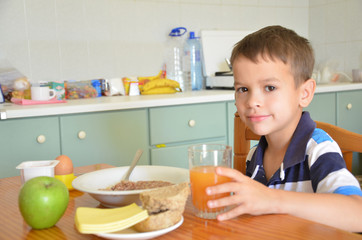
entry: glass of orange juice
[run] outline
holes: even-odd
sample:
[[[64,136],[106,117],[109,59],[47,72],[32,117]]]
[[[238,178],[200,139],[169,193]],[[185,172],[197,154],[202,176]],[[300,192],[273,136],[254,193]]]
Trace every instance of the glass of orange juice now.
[[[190,179],[193,205],[196,216],[207,219],[215,219],[218,214],[227,210],[223,207],[219,208],[209,208],[206,203],[210,200],[221,198],[230,195],[230,193],[211,195],[210,196],[206,194],[206,187],[212,186],[232,181],[229,177],[220,176],[215,173],[215,168],[218,166],[231,167],[232,163],[232,148],[229,146],[221,144],[200,144],[191,146],[188,148],[188,152],[190,175]]]

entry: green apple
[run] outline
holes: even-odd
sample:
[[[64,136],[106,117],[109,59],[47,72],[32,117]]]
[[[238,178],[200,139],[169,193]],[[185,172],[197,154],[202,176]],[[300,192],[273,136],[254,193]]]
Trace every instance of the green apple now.
[[[63,215],[68,206],[69,198],[69,191],[63,182],[53,177],[39,176],[41,177],[36,177],[29,180],[24,184],[20,191],[18,201],[21,214],[28,225],[35,229],[42,229],[54,226]]]

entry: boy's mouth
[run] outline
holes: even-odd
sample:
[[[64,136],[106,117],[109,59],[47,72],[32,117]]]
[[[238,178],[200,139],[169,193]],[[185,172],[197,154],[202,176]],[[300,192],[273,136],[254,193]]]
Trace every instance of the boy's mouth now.
[[[252,122],[259,122],[264,120],[270,117],[270,115],[251,115],[246,117]]]

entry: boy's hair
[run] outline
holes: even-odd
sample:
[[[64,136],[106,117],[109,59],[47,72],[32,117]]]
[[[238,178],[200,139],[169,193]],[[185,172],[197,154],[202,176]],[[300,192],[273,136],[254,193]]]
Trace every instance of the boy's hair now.
[[[248,35],[236,44],[233,49],[230,61],[232,65],[237,58],[242,55],[257,64],[259,56],[266,60],[271,59],[273,62],[275,58],[280,60],[285,64],[289,64],[295,81],[296,86],[298,86],[305,81],[311,78],[314,65],[314,55],[313,50],[308,40],[298,35],[292,30],[279,26],[268,26]]]

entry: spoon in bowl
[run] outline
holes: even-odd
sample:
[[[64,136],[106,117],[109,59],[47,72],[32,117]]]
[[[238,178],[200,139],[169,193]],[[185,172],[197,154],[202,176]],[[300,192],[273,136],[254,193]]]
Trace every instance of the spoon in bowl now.
[[[123,181],[128,181],[130,176],[132,172],[139,160],[143,152],[143,150],[142,149],[138,149],[134,157],[128,170],[122,180]]]

